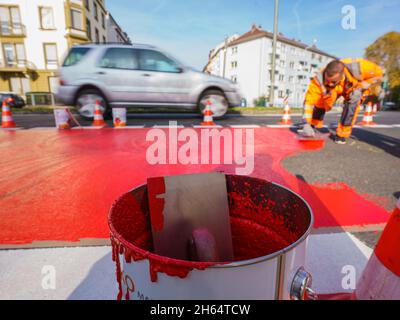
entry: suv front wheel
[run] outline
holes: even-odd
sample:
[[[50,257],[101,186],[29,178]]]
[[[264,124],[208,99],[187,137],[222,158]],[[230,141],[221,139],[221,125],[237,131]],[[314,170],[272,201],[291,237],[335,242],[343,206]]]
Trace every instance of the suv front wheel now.
[[[199,100],[198,107],[200,112],[203,114],[206,107],[207,102],[211,103],[211,109],[213,113],[213,116],[217,118],[224,116],[228,110],[229,104],[223,92],[218,90],[206,90],[201,96]]]
[[[76,100],[76,108],[80,116],[88,120],[92,120],[94,116],[95,106],[97,100],[100,101],[101,106],[100,107],[104,118],[108,118],[110,113],[108,108],[107,103],[104,97],[99,90],[93,89],[86,89],[79,92],[78,96]]]

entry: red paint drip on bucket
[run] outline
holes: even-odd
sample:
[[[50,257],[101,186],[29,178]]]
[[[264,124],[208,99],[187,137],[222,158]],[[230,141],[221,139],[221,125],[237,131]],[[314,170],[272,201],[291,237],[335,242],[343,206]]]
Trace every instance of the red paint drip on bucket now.
[[[306,219],[309,209],[306,204],[291,192],[274,184],[260,179],[237,176],[227,176],[227,185],[234,254],[234,261],[241,261],[266,256],[286,248],[304,235],[310,227],[311,221],[311,214]],[[119,259],[119,255],[123,256],[126,263],[147,259],[149,263],[149,272],[151,281],[156,282],[160,272],[170,276],[185,278],[193,269],[202,270],[215,265],[229,264],[231,262],[202,262],[178,260],[154,254],[148,205],[146,186],[141,186],[119,198],[114,204],[110,212],[109,221],[113,253],[113,258],[116,263],[116,271],[119,290],[118,299],[122,299],[121,265]]]

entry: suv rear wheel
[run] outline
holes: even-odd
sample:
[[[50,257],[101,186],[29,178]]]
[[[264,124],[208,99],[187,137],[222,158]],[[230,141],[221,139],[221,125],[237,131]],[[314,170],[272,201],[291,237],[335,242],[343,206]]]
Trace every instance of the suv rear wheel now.
[[[222,91],[211,89],[213,90],[206,90],[201,96],[199,100],[198,106],[200,113],[201,111],[202,115],[206,107],[207,102],[210,101],[211,103],[211,109],[213,113],[213,116],[218,118],[224,116],[228,110],[229,104],[223,92]]]
[[[101,105],[100,109],[102,110],[104,119],[110,117],[110,112],[106,100],[100,91],[96,89],[85,89],[80,91],[76,100],[76,108],[80,116],[85,119],[89,120],[93,119],[94,115],[96,99],[100,101]]]

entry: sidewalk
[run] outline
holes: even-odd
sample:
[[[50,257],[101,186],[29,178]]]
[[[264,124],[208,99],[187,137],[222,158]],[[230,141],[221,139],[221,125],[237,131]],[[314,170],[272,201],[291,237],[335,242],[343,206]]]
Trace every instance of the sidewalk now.
[[[114,263],[111,257],[111,247],[105,246],[101,247],[79,247],[71,248],[0,250],[0,267],[3,271],[0,275],[0,299],[115,299],[117,292]],[[308,246],[306,268],[313,276],[313,289],[319,293],[330,293],[350,291],[342,288],[342,281],[346,274],[345,266],[355,267],[357,280],[361,274],[372,251],[349,233],[335,233],[331,234],[310,235]],[[42,282],[46,286],[46,277],[49,273],[50,268],[54,267],[56,278],[56,289],[43,289]]]

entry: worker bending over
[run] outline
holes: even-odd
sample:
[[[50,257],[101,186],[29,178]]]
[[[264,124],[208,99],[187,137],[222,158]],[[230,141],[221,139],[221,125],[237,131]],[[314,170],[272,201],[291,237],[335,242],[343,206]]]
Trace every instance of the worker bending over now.
[[[382,69],[374,63],[361,58],[355,59],[348,58],[341,60],[333,60],[319,73],[311,80],[305,96],[304,108],[304,112],[306,123],[303,128],[303,134],[307,136],[315,136],[314,128],[323,128],[323,121],[325,113],[331,109],[338,98],[342,96],[344,99],[344,106],[334,139],[335,143],[346,144],[346,138],[350,137],[360,106],[362,102],[363,98],[371,94],[371,88],[379,86],[383,75]],[[306,116],[312,113],[311,117]]]

